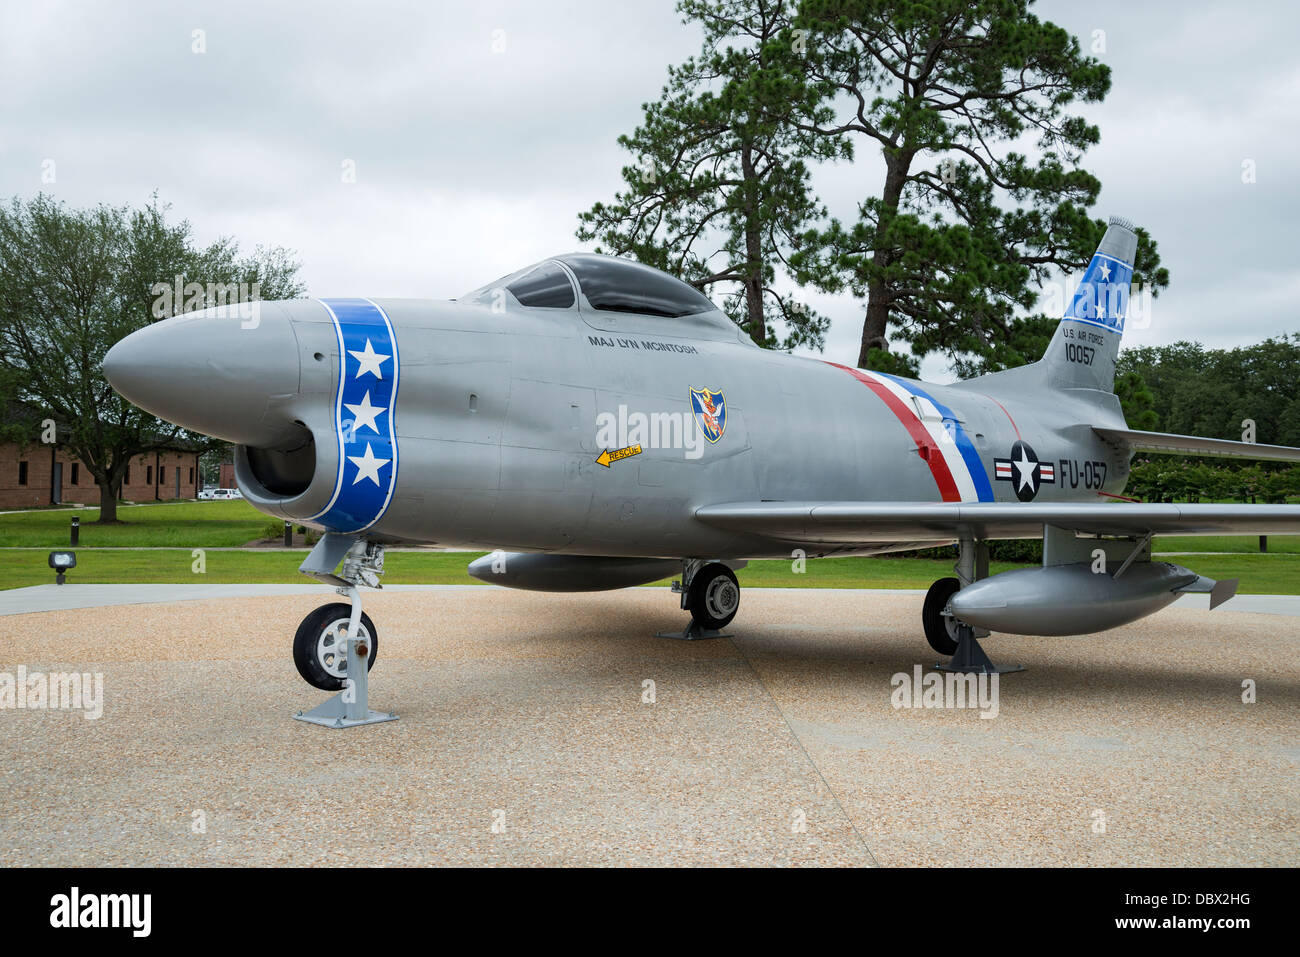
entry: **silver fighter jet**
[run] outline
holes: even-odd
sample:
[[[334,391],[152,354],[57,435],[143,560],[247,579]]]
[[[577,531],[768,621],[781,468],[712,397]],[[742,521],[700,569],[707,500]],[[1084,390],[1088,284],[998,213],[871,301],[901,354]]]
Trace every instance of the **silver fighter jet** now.
[[[355,298],[259,303],[252,318],[211,308],[161,321],[116,343],[102,362],[108,381],[127,399],[164,419],[236,444],[236,478],[245,498],[261,511],[326,533],[301,569],[353,597],[313,612],[299,628],[293,651],[300,673],[317,688],[339,689],[347,678],[346,636],[363,635],[362,656],[373,662],[378,639],[356,587],[378,585],[385,544],[416,543],[498,550],[468,566],[471,576],[510,587],[562,591],[617,589],[680,574],[681,605],[694,619],[684,636],[707,636],[730,624],[740,605],[736,570],[748,559],[875,554],[957,543],[956,576],[934,583],[925,602],[922,627],[931,646],[961,670],[994,670],[976,640],[992,631],[1039,635],[1091,634],[1155,612],[1186,592],[1210,592],[1213,606],[1236,588],[1150,557],[1152,535],[1300,533],[1300,506],[1144,504],[1121,500],[1134,450],[1300,461],[1297,449],[1129,430],[1112,389],[1137,241],[1130,224],[1113,219],[1044,356],[1033,365],[943,386],[760,349],[695,288],[633,261],[581,253],[550,258],[449,302]],[[1043,566],[987,576],[987,540],[1042,536]]]

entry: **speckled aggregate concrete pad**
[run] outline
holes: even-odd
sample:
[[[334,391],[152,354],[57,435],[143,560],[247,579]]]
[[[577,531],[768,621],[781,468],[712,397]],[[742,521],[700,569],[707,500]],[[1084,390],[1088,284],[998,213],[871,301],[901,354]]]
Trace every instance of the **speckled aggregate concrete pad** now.
[[[380,634],[379,660],[372,674],[372,706],[399,712],[400,721],[341,732],[294,722],[289,715],[327,697],[301,682],[288,655],[292,632],[320,596],[283,596],[49,612],[0,618],[0,672],[27,668],[103,672],[106,710],[99,721],[60,711],[0,710],[0,865],[389,863],[906,865],[975,864],[1295,865],[1300,862],[1300,618],[1174,608],[1099,637],[1067,639],[990,638],[993,659],[1030,669],[1001,679],[998,717],[987,721],[975,709],[894,709],[890,676],[934,662],[919,629],[921,594],[747,589],[733,638],[689,643],[650,637],[684,622],[675,597],[658,588],[589,595],[551,595],[468,588],[366,595]],[[1241,702],[1244,679],[1257,682],[1258,703]],[[655,703],[643,702],[647,680],[654,682]]]

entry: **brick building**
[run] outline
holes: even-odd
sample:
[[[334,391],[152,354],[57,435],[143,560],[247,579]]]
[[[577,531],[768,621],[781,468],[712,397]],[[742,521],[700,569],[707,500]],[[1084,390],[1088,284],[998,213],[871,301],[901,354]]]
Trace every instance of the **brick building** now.
[[[0,443],[0,509],[30,508],[63,503],[99,505],[99,490],[87,469],[60,444],[45,444],[34,442],[23,445],[16,443]],[[162,501],[197,498],[200,478],[197,452],[181,450],[166,450],[139,455],[132,458],[119,495],[123,500],[135,502]]]

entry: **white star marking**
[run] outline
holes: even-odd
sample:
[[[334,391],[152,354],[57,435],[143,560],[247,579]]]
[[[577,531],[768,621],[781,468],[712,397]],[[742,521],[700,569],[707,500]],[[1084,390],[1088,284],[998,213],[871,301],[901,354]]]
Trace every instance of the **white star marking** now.
[[[1109,281],[1111,269],[1105,261],[1101,261],[1099,265],[1103,281]]]
[[[1029,460],[1026,455],[1024,448],[1022,446],[1021,451],[1021,458],[1012,460],[1012,463],[1015,467],[1019,475],[1017,487],[1017,491],[1021,490],[1028,486],[1032,491],[1034,487],[1033,481],[1034,469],[1035,463]]]
[[[379,354],[374,351],[370,339],[367,337],[364,350],[360,351],[354,350],[348,350],[350,354],[357,359],[360,364],[354,378],[358,378],[368,372],[374,374],[378,379],[382,379],[381,363],[389,359],[391,355]]]
[[[380,484],[378,473],[381,468],[389,463],[391,459],[381,459],[374,456],[370,443],[367,443],[364,455],[360,456],[348,456],[349,460],[359,468],[352,485],[358,484],[364,478],[371,479],[378,487]]]
[[[379,432],[376,421],[376,416],[388,411],[386,406],[375,406],[371,404],[369,392],[367,389],[361,404],[343,404],[354,416],[354,432],[363,427],[368,427],[377,433]]]

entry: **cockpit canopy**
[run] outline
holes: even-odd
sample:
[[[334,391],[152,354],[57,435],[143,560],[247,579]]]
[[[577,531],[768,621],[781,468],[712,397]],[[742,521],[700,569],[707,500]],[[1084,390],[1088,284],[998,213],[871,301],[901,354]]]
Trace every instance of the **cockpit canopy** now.
[[[570,309],[580,302],[583,310],[675,319],[693,316],[707,317],[706,324],[732,326],[712,301],[690,285],[657,269],[624,258],[586,253],[574,253],[549,259],[509,275],[466,295],[463,299],[478,302],[500,301],[504,290],[524,307]]]

